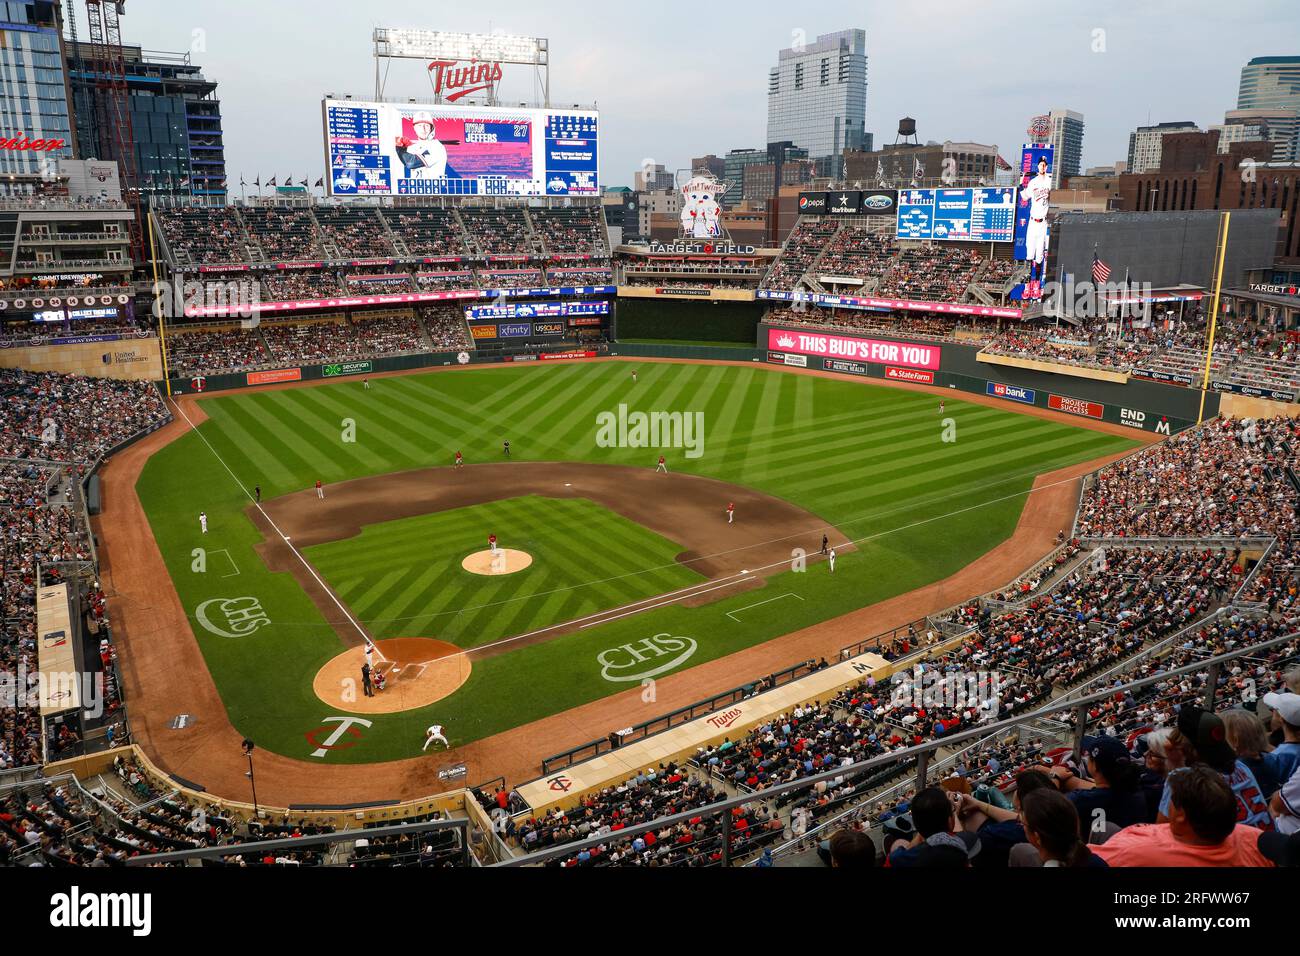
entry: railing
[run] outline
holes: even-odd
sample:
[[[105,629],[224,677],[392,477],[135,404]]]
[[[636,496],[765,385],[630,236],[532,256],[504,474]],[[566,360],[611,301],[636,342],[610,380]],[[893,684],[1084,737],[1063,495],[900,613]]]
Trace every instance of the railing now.
[[[716,710],[795,680],[819,669],[814,661],[805,661],[778,672],[756,678],[748,683],[720,693],[628,728],[626,733],[612,732],[607,738],[597,739],[543,759],[541,763],[541,776],[549,775],[553,769],[572,766],[576,762],[592,758],[626,744],[652,736]]]
[[[908,760],[916,760],[915,788],[922,789],[929,779],[932,755],[958,741],[971,741],[993,737],[1052,716],[1063,708],[1055,700],[1031,712],[992,724],[949,733],[943,738],[770,787],[756,793],[729,798],[672,815],[625,827],[614,836],[606,834],[553,847],[494,865],[504,867],[533,866],[568,857],[615,840],[630,840],[650,830],[660,831],[697,818],[719,817],[721,822],[721,866],[732,864],[732,809],[745,805],[807,790],[842,777],[846,780]],[[1091,705],[1112,699],[1115,693],[1127,692],[1209,669],[1216,675],[1224,663],[1274,647],[1295,642],[1300,634],[1296,632],[1134,681],[1081,698],[1072,705],[1080,720],[1075,728],[1074,755],[1078,759]],[[1206,694],[1205,706],[1212,709],[1216,688],[1214,681],[1210,681]]]
[[[840,661],[851,659],[871,650],[879,650],[883,641],[893,645],[900,635],[907,637],[913,644],[925,633],[927,621],[924,617],[908,623],[845,647],[840,650],[839,657]]]

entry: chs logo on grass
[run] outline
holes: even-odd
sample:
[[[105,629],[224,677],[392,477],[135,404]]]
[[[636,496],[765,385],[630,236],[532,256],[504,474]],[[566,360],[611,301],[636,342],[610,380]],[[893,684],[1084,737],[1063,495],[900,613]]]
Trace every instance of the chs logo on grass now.
[[[647,413],[641,411],[629,412],[626,404],[619,404],[617,412],[601,412],[596,415],[596,445],[603,448],[666,448],[685,449],[685,458],[694,459],[702,456],[704,448],[704,412],[676,412],[656,411]]]
[[[691,657],[697,649],[697,642],[691,638],[661,633],[641,641],[607,649],[597,655],[597,661],[601,666],[601,678],[611,682],[632,682],[654,677],[673,669]],[[671,659],[663,661],[666,656]]]
[[[150,936],[152,925],[152,899],[150,893],[108,893],[82,892],[75,884],[68,893],[54,893],[50,899],[51,910],[49,920],[51,926],[57,928],[130,928],[134,937]]]
[[[256,597],[241,597],[232,599],[216,598],[202,602],[195,610],[195,616],[204,629],[218,636],[232,638],[245,636],[271,623]],[[219,613],[221,622],[215,619]]]

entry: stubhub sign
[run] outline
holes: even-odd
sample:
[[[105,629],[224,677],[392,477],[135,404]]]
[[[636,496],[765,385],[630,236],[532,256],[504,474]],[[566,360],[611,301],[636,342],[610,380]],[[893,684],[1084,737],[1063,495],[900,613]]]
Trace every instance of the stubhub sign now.
[[[852,359],[913,368],[936,369],[940,367],[941,350],[937,347],[905,344],[889,341],[820,334],[810,334],[784,329],[768,329],[768,349],[824,357]]]

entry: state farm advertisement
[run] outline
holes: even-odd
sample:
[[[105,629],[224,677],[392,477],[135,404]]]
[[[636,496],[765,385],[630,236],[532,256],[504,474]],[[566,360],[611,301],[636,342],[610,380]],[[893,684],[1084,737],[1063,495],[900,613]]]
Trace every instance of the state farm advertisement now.
[[[926,384],[934,384],[935,378],[933,371],[929,371],[901,368],[890,366],[885,369],[885,377],[891,380]]]
[[[768,349],[823,357],[853,359],[889,365],[937,370],[940,366],[941,348],[923,345],[911,345],[890,341],[801,332],[769,328]]]

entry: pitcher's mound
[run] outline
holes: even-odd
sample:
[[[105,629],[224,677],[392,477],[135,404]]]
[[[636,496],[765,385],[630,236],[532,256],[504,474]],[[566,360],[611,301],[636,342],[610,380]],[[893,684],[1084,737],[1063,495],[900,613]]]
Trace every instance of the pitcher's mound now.
[[[383,691],[375,690],[374,696],[364,696],[361,669],[365,661],[364,645],[351,648],[329,661],[315,676],[313,688],[318,698],[330,706],[350,713],[379,714],[412,710],[429,705],[454,693],[470,677],[471,667],[469,657],[453,644],[428,638],[394,638],[375,642],[372,668],[384,675],[386,687]]]
[[[518,550],[499,548],[495,557],[491,550],[484,550],[470,555],[462,561],[462,567],[469,572],[482,575],[494,575],[509,574],[525,569],[534,562],[530,554]],[[494,566],[494,557],[497,562]]]

